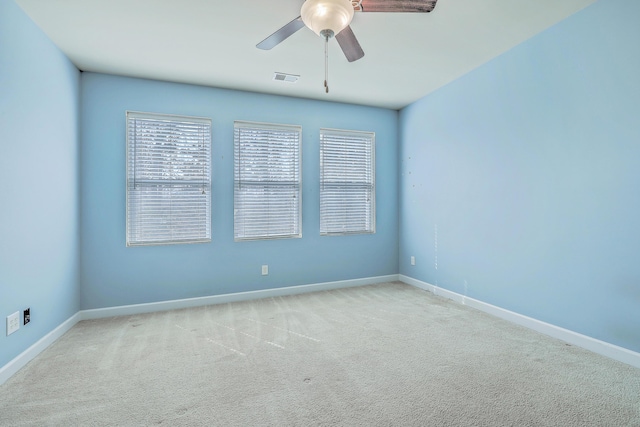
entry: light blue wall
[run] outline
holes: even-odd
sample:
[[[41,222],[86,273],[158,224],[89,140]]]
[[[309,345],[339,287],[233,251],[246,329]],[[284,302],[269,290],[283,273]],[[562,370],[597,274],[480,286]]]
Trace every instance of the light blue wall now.
[[[640,24],[640,1],[602,0],[400,112],[401,145],[400,266],[401,273],[562,327],[640,352]],[[416,266],[409,265],[409,256],[416,255]]]
[[[87,309],[219,294],[394,274],[398,272],[398,195],[397,111],[265,95],[89,73],[82,73],[82,144],[81,307]],[[213,120],[212,169],[212,243],[202,244],[126,248],[125,241],[125,110],[179,114],[209,117]],[[233,237],[233,120],[244,120],[303,125],[303,238],[269,241],[234,242]],[[376,131],[377,233],[373,235],[319,237],[319,160],[318,133],[320,127]],[[261,276],[261,264],[269,264],[269,276]]]
[[[79,310],[78,263],[78,155],[79,72],[12,0],[0,0],[0,146],[2,150],[0,157],[0,297],[0,368]],[[32,310],[32,322],[10,336],[6,337],[5,316],[28,307]]]

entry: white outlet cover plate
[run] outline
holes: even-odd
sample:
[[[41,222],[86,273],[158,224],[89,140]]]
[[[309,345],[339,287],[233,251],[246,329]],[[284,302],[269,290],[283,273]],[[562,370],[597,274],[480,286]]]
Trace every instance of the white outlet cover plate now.
[[[6,321],[7,331],[7,336],[15,332],[19,329],[20,323],[20,316],[19,312],[16,312],[6,317]]]
[[[262,265],[262,275],[268,275],[268,265]]]

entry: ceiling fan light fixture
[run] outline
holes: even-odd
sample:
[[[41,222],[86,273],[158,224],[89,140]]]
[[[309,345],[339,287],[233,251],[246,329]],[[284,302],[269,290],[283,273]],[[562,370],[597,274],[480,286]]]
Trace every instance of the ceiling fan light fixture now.
[[[305,25],[317,34],[324,37],[322,32],[328,30],[332,32],[332,36],[339,33],[350,24],[354,14],[354,9],[351,0],[306,0],[303,5],[301,11],[301,16]]]

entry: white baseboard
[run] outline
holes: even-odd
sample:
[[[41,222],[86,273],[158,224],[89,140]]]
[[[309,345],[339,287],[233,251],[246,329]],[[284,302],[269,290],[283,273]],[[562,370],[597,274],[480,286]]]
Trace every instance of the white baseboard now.
[[[85,320],[153,312],[177,309],[242,301],[273,297],[299,294],[334,289],[361,286],[399,280],[399,275],[391,275],[321,283],[252,291],[193,298],[113,307],[84,310],[80,311],[81,320]]]
[[[508,321],[571,344],[615,360],[640,368],[640,353],[602,341],[532,318],[453,292],[413,278],[403,275],[399,275],[399,280],[405,283],[433,293],[467,306],[471,307]]]
[[[0,385],[7,381],[12,376],[44,350],[52,344],[59,338],[72,328],[80,320],[80,313],[78,312],[57,327],[28,348],[8,363],[0,368]]]
[[[296,286],[202,297],[114,307],[86,310],[81,310],[38,341],[4,366],[0,367],[0,385],[2,384],[81,320],[85,320],[170,310],[184,308],[258,299],[271,297],[291,295],[341,288],[353,287],[400,280],[397,274],[390,275]]]
[[[525,327],[635,367],[640,368],[640,354],[624,348],[617,346],[513,312],[456,293],[407,276],[394,274],[390,275],[279,288],[177,300],[86,310],[81,310],[50,332],[8,363],[0,368],[0,386],[13,375],[80,321],[85,320],[153,312],[192,307],[307,293],[326,290],[360,286],[393,281],[400,281],[425,290]]]

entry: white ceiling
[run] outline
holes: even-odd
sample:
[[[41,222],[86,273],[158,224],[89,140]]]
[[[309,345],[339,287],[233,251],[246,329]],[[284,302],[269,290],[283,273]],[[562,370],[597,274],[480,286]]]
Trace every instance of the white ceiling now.
[[[80,70],[307,98],[351,103],[399,109],[459,77],[597,0],[439,0],[433,12],[425,14],[390,13],[356,13],[351,26],[366,55],[360,60],[349,64],[334,39],[329,42],[329,95],[323,90],[324,64],[323,40],[305,27],[270,51],[259,50],[254,45],[300,14],[301,0],[15,0]],[[277,82],[272,79],[275,71],[300,75],[298,83]]]

